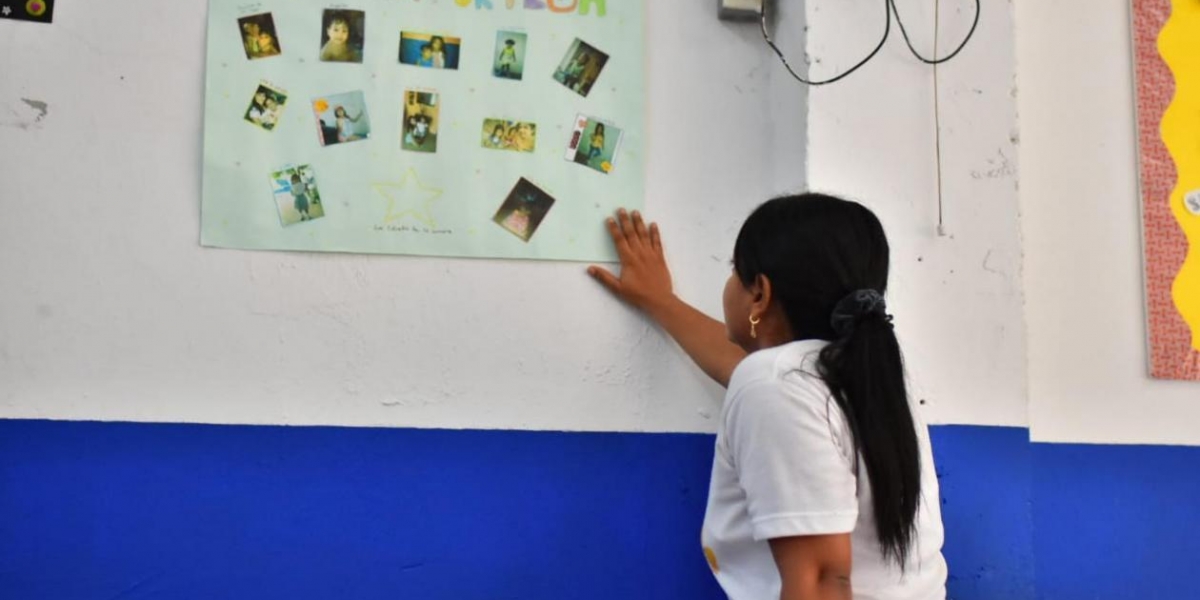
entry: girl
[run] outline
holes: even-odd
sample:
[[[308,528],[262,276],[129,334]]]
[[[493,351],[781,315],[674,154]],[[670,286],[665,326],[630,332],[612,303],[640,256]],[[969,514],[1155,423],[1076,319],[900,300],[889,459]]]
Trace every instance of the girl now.
[[[362,56],[358,49],[350,44],[351,33],[350,18],[346,15],[336,12],[330,19],[326,32],[327,41],[320,52],[320,61],[345,62],[362,62]]]
[[[605,140],[605,126],[601,123],[597,123],[590,139],[590,148],[588,157],[589,162],[603,155]]]
[[[489,140],[491,147],[496,148],[502,148],[505,141],[506,133],[504,124],[497,123],[495,126]]]
[[[270,130],[274,128],[278,121],[280,112],[280,108],[278,102],[274,97],[268,96],[265,101],[265,108],[261,114],[260,125],[265,129]]]
[[[702,539],[710,567],[731,600],[855,599],[944,600],[947,568],[941,553],[943,539],[938,487],[926,428],[916,417],[907,397],[900,350],[883,300],[888,278],[889,247],[881,224],[869,210],[859,204],[816,193],[774,199],[758,207],[742,226],[733,250],[733,271],[723,291],[724,324],[709,318],[674,296],[658,227],[622,210],[607,224],[621,261],[620,276],[594,266],[587,271],[615,294],[659,323],[707,374],[727,388],[717,434],[713,469]]]
[[[431,52],[432,68],[441,69],[445,68],[446,62],[445,42],[443,38],[439,36],[433,36],[430,41],[429,45]]]
[[[267,103],[268,95],[266,90],[260,87],[256,92],[254,96],[250,107],[245,118],[252,123],[261,126],[264,124],[264,117],[267,112]]]
[[[301,221],[305,221],[310,219],[309,212],[308,187],[301,179],[299,173],[293,173],[291,177],[291,193],[294,198],[294,207],[301,217]]]
[[[577,59],[572,61],[564,72],[564,77],[563,84],[570,89],[577,92],[579,91],[576,86],[580,83],[581,78],[590,61],[589,56],[585,53],[578,55]]]
[[[352,118],[342,106],[337,106],[334,111],[336,122],[336,126],[339,143],[363,139],[355,131],[352,124],[358,122],[362,115],[361,112]]]
[[[529,229],[531,222],[531,210],[528,205],[522,204],[512,211],[504,220],[502,224],[508,230],[524,240],[528,241],[529,235]]]
[[[242,25],[244,46],[246,52],[247,58],[257,58],[259,51],[259,42],[261,31],[260,25],[255,21],[247,21]]]
[[[512,38],[505,41],[505,47],[501,49],[497,60],[500,67],[496,75],[507,78],[512,76],[511,69],[517,63],[517,57],[515,49],[515,42]]]
[[[432,50],[432,46],[428,43],[422,45],[420,48],[420,56],[417,61],[417,66],[429,68],[434,68],[434,62]]]
[[[431,118],[420,112],[409,118],[409,128],[404,141],[408,146],[414,149],[420,149],[425,143],[430,132]]]
[[[263,31],[258,35],[257,50],[254,57],[264,57],[276,55],[280,53],[280,49],[276,46],[274,38],[271,33]]]
[[[521,122],[510,132],[511,138],[510,145],[512,149],[521,152],[533,152],[536,144],[536,132],[534,124],[526,122]]]

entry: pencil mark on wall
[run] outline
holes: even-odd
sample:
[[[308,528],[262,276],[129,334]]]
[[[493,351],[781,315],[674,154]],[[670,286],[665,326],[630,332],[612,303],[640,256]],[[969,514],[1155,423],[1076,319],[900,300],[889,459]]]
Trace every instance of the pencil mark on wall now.
[[[982,269],[986,272],[1002,276],[1005,276],[1005,273],[993,267],[989,264],[990,259],[993,253],[993,250],[989,249],[986,254],[983,260],[982,265]]]
[[[984,169],[972,170],[970,174],[973,179],[995,179],[1013,177],[1016,173],[1015,168],[1010,160],[1002,149],[997,149],[997,157],[987,159],[987,168]]]

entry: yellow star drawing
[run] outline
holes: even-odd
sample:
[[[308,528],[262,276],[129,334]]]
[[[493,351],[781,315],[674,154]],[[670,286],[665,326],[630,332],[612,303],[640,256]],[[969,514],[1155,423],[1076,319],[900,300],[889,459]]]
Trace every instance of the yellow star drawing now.
[[[431,210],[433,204],[443,195],[443,189],[430,187],[420,181],[415,169],[409,168],[398,182],[376,182],[371,185],[377,193],[387,201],[387,211],[384,216],[384,223],[389,223],[410,217],[430,227],[437,227]]]

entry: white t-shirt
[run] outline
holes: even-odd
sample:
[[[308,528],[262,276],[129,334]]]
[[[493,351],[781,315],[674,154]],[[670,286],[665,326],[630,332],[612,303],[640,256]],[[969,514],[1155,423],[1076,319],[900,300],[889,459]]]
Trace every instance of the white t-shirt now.
[[[851,583],[855,600],[944,600],[947,568],[941,552],[943,538],[939,494],[927,429],[915,411],[921,461],[921,495],[916,524],[916,533],[903,576],[894,562],[884,560],[875,527],[870,486],[865,465],[856,460],[852,434],[842,412],[817,373],[816,356],[826,342],[809,339],[755,352],[741,362],[730,380],[719,424],[709,496],[702,536],[703,549],[715,576],[731,600],[778,600],[782,583],[768,542],[771,538],[851,532],[852,556]]]

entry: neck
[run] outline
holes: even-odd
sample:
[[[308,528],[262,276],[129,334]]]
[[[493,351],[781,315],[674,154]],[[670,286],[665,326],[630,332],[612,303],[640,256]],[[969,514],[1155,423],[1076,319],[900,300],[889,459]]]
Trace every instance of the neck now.
[[[788,337],[777,335],[773,335],[760,331],[758,337],[751,339],[750,347],[744,348],[749,352],[754,352],[760,350],[771,348],[783,345],[795,341]]]

